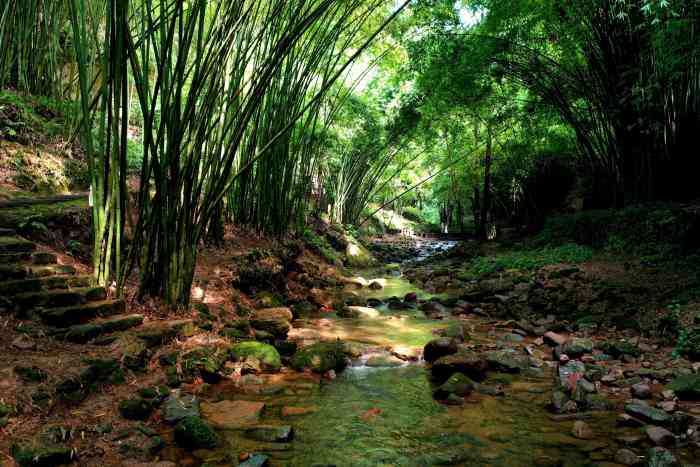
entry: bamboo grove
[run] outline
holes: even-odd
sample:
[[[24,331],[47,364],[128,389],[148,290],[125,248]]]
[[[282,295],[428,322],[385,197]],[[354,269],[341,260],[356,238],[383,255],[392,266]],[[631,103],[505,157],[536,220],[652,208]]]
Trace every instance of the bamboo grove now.
[[[344,91],[352,66],[377,36],[408,5],[380,0],[243,0],[239,1],[175,0],[69,0],[52,2],[7,0],[0,7],[0,38],[14,45],[0,53],[0,84],[30,92],[77,99],[82,116],[78,130],[89,163],[94,241],[93,253],[96,279],[101,284],[114,283],[119,292],[129,277],[138,276],[140,295],[161,297],[170,304],[188,303],[200,243],[216,235],[224,219],[248,225],[279,236],[303,224],[315,186],[324,169],[321,163],[323,135],[333,120],[333,101]],[[127,186],[127,161],[129,122],[139,120],[143,150],[138,186]],[[58,53],[71,55],[57,60]]]

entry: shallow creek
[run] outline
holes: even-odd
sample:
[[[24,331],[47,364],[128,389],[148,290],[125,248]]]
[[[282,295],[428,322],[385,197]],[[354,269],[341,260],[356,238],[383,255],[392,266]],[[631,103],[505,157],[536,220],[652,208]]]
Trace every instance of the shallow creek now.
[[[587,423],[596,431],[594,440],[579,440],[570,435],[574,421],[553,421],[544,409],[552,384],[552,370],[546,366],[526,376],[492,374],[485,383],[504,385],[504,396],[472,395],[464,406],[447,406],[434,401],[427,371],[420,361],[389,367],[367,367],[366,355],[332,380],[290,372],[251,380],[255,384],[215,387],[207,399],[261,401],[266,404],[259,424],[270,426],[288,425],[293,427],[294,439],[288,443],[264,443],[251,441],[237,431],[223,432],[230,452],[258,452],[270,456],[271,465],[307,466],[318,465],[357,466],[421,466],[444,465],[484,466],[574,466],[597,465],[595,460],[612,459],[615,451],[612,432],[619,436],[614,413],[597,415]],[[396,311],[379,308],[379,317],[360,319],[339,319],[335,317],[295,324],[297,338],[310,340],[339,338],[363,348],[363,353],[391,349],[398,354],[406,354],[421,348],[436,335],[432,331],[448,325],[446,321],[431,321],[421,317],[421,312],[408,310]],[[386,287],[380,291],[363,290],[368,298],[400,296],[416,289],[400,277],[388,277]],[[494,348],[499,341],[479,320],[467,322],[471,328],[472,342],[492,343]],[[293,416],[282,410],[286,407],[303,408],[306,413]]]

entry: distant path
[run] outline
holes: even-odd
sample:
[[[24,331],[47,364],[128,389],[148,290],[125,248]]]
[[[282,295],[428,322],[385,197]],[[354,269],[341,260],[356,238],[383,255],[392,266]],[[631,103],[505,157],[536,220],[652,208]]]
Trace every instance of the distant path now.
[[[55,204],[70,201],[83,199],[87,200],[90,194],[86,192],[85,193],[81,193],[66,195],[61,195],[48,197],[26,198],[20,198],[4,201],[0,201],[0,209],[7,208],[14,208],[33,205],[44,204]]]

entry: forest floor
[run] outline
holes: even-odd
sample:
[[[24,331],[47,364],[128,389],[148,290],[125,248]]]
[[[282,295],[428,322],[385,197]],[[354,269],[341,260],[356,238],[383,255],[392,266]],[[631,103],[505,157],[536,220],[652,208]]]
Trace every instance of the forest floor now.
[[[138,301],[134,282],[126,288],[127,313],[144,317],[141,326],[75,344],[48,335],[56,329],[14,314],[2,314],[3,338],[0,342],[0,449],[3,467],[24,456],[24,465],[59,464],[72,460],[79,465],[135,465],[160,467],[194,465],[310,465],[320,462],[338,465],[631,465],[673,455],[688,463],[699,454],[700,405],[692,400],[700,395],[700,365],[674,354],[678,328],[689,328],[699,308],[692,292],[697,288],[697,268],[680,257],[666,262],[571,247],[533,250],[509,242],[481,247],[467,241],[445,251],[440,241],[416,245],[381,242],[372,249],[379,263],[349,271],[317,255],[318,243],[281,242],[238,229],[228,229],[223,246],[202,248],[193,289],[194,307],[175,311],[153,300]],[[90,272],[85,260],[86,217],[80,213],[44,219],[26,232],[42,251],[55,254],[58,264],[74,266],[76,275]],[[182,418],[195,413],[218,430],[216,450],[203,439],[180,440],[173,425]],[[173,323],[154,345],[138,345],[144,332]],[[231,351],[250,338],[261,345],[245,355]],[[686,383],[673,394],[667,386],[680,378]],[[338,337],[346,342],[341,350],[334,346]],[[444,446],[445,435],[456,441]]]

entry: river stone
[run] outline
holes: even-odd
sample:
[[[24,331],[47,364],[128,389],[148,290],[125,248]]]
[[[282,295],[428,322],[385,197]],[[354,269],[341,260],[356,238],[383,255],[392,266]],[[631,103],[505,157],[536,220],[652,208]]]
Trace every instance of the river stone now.
[[[310,370],[314,372],[323,374],[331,370],[338,372],[344,370],[347,365],[347,359],[345,353],[345,346],[341,341],[335,342],[325,342],[317,343],[299,350],[291,359],[290,364],[296,371]]]
[[[667,447],[673,445],[675,442],[675,436],[668,430],[664,428],[656,426],[650,426],[646,428],[646,433],[649,439],[657,446],[663,446]]]
[[[455,373],[443,384],[435,390],[433,394],[436,399],[441,400],[445,400],[451,395],[462,397],[469,395],[474,389],[475,385],[468,377],[460,373]]]
[[[568,340],[562,345],[559,348],[559,353],[568,355],[571,358],[577,358],[582,356],[585,354],[592,353],[594,348],[594,344],[592,340],[587,338],[581,338],[575,337]]]
[[[634,398],[643,399],[650,399],[652,396],[651,388],[647,384],[641,383],[637,383],[631,387],[631,393]]]
[[[679,399],[684,400],[700,400],[700,373],[698,374],[694,374],[678,376],[668,385],[668,389],[672,390]]]
[[[175,441],[180,447],[191,450],[204,449],[214,449],[218,444],[218,436],[211,426],[199,417],[189,416],[179,421],[176,426],[174,432]]]
[[[671,421],[671,416],[664,411],[641,404],[627,404],[625,407],[625,412],[631,415],[649,423],[663,425],[668,425]]]
[[[588,440],[593,438],[594,436],[593,432],[590,426],[585,422],[581,420],[577,420],[574,424],[571,432],[574,437],[578,439]]]
[[[380,312],[374,308],[369,307],[357,306],[348,306],[347,308],[352,315],[351,316],[359,318],[372,319],[380,317]]]
[[[265,467],[269,465],[269,459],[267,455],[261,454],[252,454],[249,458],[242,462],[237,465],[240,467]]]
[[[200,414],[200,404],[198,399],[195,395],[184,394],[179,390],[174,390],[164,402],[162,407],[163,421],[169,424],[174,424],[187,417],[198,417]]]
[[[251,317],[251,320],[259,320],[278,319],[282,319],[288,321],[293,321],[293,314],[291,309],[287,307],[275,307],[273,308],[268,308],[260,309],[254,312]]]
[[[122,416],[123,417],[129,420],[146,420],[150,415],[153,410],[153,404],[140,397],[133,397],[133,398],[121,401],[119,405],[119,411]]]
[[[681,465],[672,453],[666,449],[661,447],[655,447],[648,450],[646,454],[646,462],[645,467],[681,467]]]
[[[529,368],[529,358],[524,355],[520,355],[508,350],[503,350],[499,351],[491,351],[483,354],[490,369],[508,373],[517,373],[526,369]]]
[[[630,466],[640,465],[642,461],[638,455],[632,450],[623,448],[618,450],[615,455],[615,462],[623,465]]]
[[[404,361],[390,354],[384,355],[373,355],[368,358],[366,362],[366,366],[371,367],[377,368],[382,367],[398,367],[404,365]]]
[[[550,331],[543,334],[543,338],[544,342],[550,346],[555,347],[563,345],[566,341],[566,337]]]
[[[216,428],[226,430],[233,430],[252,425],[258,423],[265,406],[263,402],[239,400],[226,400],[215,403],[202,403],[201,409],[203,418]]]
[[[260,426],[248,429],[244,432],[246,436],[257,441],[265,442],[284,443],[292,441],[294,434],[293,428],[290,426]]]
[[[269,317],[271,318],[255,319],[251,319],[250,322],[252,328],[257,331],[262,331],[268,333],[274,337],[272,338],[284,339],[286,338],[291,328],[290,321],[283,317]]]
[[[278,371],[281,367],[281,358],[277,350],[274,346],[262,342],[252,341],[245,341],[234,345],[230,349],[230,356],[239,361],[242,361],[249,357],[257,359],[261,364],[263,369],[270,371]]]
[[[442,357],[456,353],[458,350],[458,345],[456,340],[444,337],[442,338],[432,340],[425,345],[423,352],[424,360],[429,363],[435,362],[437,360]]]
[[[582,377],[585,373],[586,369],[584,364],[579,361],[573,360],[564,365],[559,365],[558,371],[559,377],[559,382],[561,386],[566,387],[570,387],[570,381],[577,378]]]
[[[554,390],[550,402],[549,407],[553,412],[557,413],[561,413],[565,412],[565,408],[570,399],[568,395],[564,391],[558,390]]]
[[[461,373],[472,379],[479,381],[483,380],[486,376],[488,365],[485,359],[480,355],[474,352],[460,349],[457,353],[441,357],[434,362],[431,368],[431,372],[434,379],[439,382],[444,381],[450,376],[455,373]]]

